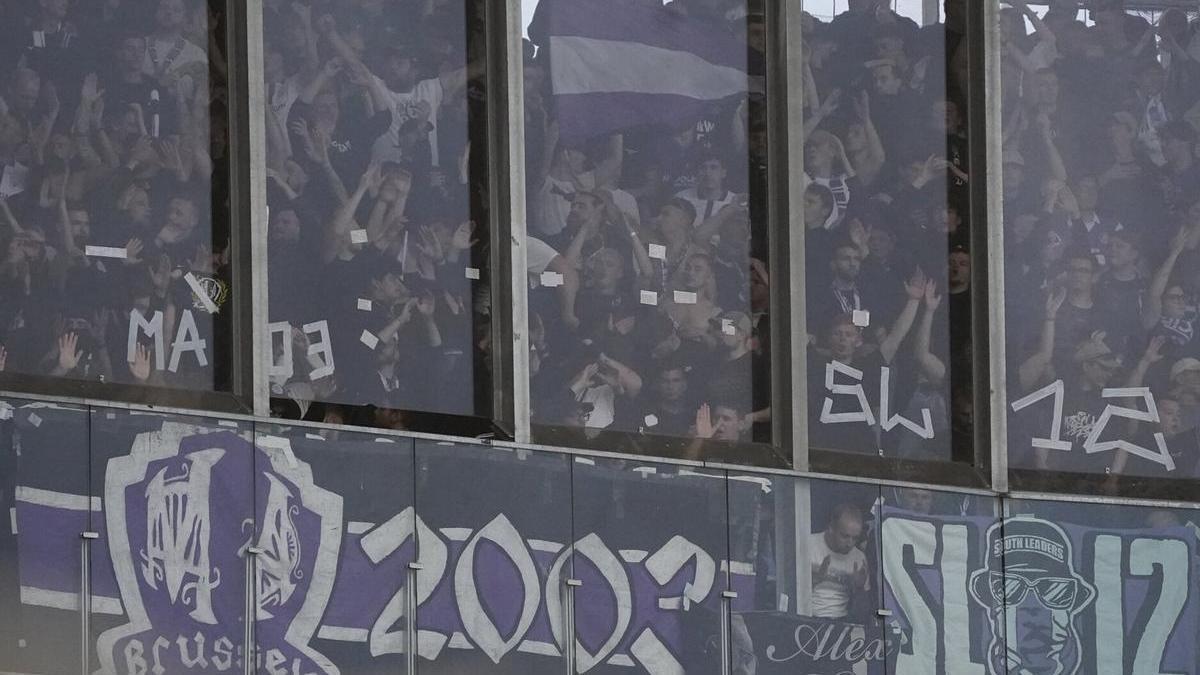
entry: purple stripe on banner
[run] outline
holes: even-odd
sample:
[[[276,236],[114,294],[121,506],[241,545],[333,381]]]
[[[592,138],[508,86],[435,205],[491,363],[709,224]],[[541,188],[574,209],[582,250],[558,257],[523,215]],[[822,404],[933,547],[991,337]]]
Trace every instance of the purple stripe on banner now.
[[[54,507],[17,502],[19,576],[21,585],[52,591],[79,592],[80,533],[87,529],[87,513],[83,511],[67,510]]]
[[[338,572],[330,600],[323,619],[322,624],[343,627],[369,629],[375,617],[379,616],[393,596],[401,590],[406,579],[408,563],[413,560],[414,548],[410,542],[406,542],[400,549],[376,565],[368,559],[361,546],[361,535],[344,535],[342,545]]]
[[[120,597],[120,592],[113,565],[105,529],[100,527],[101,538],[93,540],[91,547],[91,583],[94,593],[99,596]],[[103,512],[97,512],[92,516],[100,522],[104,522]]]
[[[721,25],[685,17],[666,9],[649,5],[643,0],[542,0],[539,12],[544,11],[549,35],[569,35],[616,41],[641,43],[657,47],[695,54],[712,63],[746,69],[747,46]]]
[[[664,124],[671,125],[695,120],[712,110],[718,103],[683,96],[623,93],[597,93],[555,97],[561,136],[565,140],[577,141],[631,127],[648,124]]]

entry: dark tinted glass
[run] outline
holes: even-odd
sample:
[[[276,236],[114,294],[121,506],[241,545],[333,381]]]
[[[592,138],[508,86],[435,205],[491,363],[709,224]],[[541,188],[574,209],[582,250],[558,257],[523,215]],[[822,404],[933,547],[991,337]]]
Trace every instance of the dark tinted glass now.
[[[743,1],[645,3],[637,0],[525,0],[522,7],[529,21],[525,60],[531,385],[533,423],[543,429],[545,440],[572,445],[601,444],[649,454],[696,457],[724,454],[745,462],[779,463],[764,451],[728,452],[734,443],[771,442],[769,242],[766,205],[765,14],[760,4]]]
[[[972,147],[983,141],[970,134],[971,98],[983,78],[968,78],[967,1],[939,3],[853,1],[847,4],[807,0],[803,23],[804,153],[803,225],[805,229],[808,333],[810,337],[808,364],[809,443],[815,449],[907,460],[974,463],[973,418],[971,259],[985,244],[971,241],[972,221],[983,216],[972,209],[970,187],[984,179],[970,175]]]
[[[1200,442],[1197,435],[1197,393],[1200,382],[1196,326],[1200,165],[1197,118],[1200,84],[1196,68],[1200,46],[1194,14],[1184,9],[1122,10],[1122,3],[1096,3],[1084,12],[1071,2],[1058,2],[1048,9],[1017,4],[1000,9],[1003,62],[1004,215],[1010,462],[1028,484],[1063,474],[1110,474],[1108,487],[1149,477],[1190,480],[1200,479]]]
[[[228,65],[224,3],[195,0],[135,0],[111,3],[5,3],[0,10],[0,243],[4,252],[0,272],[0,371],[9,374],[140,385],[198,392],[230,392],[240,362],[234,354],[235,305],[249,297],[248,288],[234,288],[232,269],[238,236],[231,218]]]
[[[483,26],[483,1],[429,3],[389,0],[368,3],[270,2],[264,8],[268,230],[270,378],[276,416],[351,421],[369,426],[411,428],[422,423],[393,410],[491,418],[490,326],[492,302],[488,258]]]

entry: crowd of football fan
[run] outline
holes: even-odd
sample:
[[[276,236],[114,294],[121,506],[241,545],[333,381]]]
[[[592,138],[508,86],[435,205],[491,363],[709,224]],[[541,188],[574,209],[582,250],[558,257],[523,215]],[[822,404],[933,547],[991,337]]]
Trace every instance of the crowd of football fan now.
[[[476,415],[491,401],[492,344],[483,78],[483,4],[439,0],[265,1],[264,10],[272,385],[283,415],[359,420],[349,406],[370,404],[370,425],[405,426],[398,409]],[[1196,339],[1200,268],[1200,25],[1180,9],[1146,17],[1114,0],[1012,2],[1001,8],[1004,221],[1009,400],[1024,403],[1012,416],[1013,464],[1051,469],[1195,475],[1200,453],[1200,339]],[[196,0],[15,1],[0,2],[1,285],[0,367],[16,372],[203,388],[223,385],[229,330],[220,309],[231,297],[227,213],[224,63],[218,17]],[[672,125],[636,126],[586,139],[561,136],[545,26],[536,15],[525,45],[531,396],[534,422],[594,438],[605,430],[680,439],[685,453],[698,453],[699,441],[770,440],[770,269],[767,215],[764,11],[746,0],[674,0],[661,11],[747,45],[747,93]],[[969,100],[966,2],[946,1],[941,22],[922,27],[881,0],[854,0],[830,21],[803,17],[804,217],[809,348],[809,427],[812,446],[911,459],[970,459],[973,410],[971,278],[971,160],[967,111]],[[1136,422],[1106,406],[1145,406],[1110,389],[1148,387],[1159,422]]]
[[[178,0],[111,0],[91,2],[3,0],[0,4],[0,301],[0,368],[6,372],[205,389],[228,387],[227,380],[210,364],[228,357],[228,334],[216,312],[230,299],[228,234],[225,219],[212,220],[226,209],[226,62],[218,41],[224,19],[201,3]],[[125,340],[132,314],[139,338]]]

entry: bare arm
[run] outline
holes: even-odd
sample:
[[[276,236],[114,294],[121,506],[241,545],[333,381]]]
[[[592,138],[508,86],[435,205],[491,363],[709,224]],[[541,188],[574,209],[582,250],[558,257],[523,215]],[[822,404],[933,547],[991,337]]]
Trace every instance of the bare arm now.
[[[1018,372],[1018,380],[1020,387],[1024,390],[1032,387],[1045,376],[1049,369],[1053,353],[1053,349],[1055,340],[1056,318],[1058,312],[1066,298],[1066,292],[1064,288],[1058,288],[1050,293],[1045,303],[1045,316],[1037,350],[1024,362],[1020,366]]]
[[[934,316],[942,300],[942,296],[938,295],[934,281],[927,281],[924,291],[924,311],[915,337],[914,352],[917,362],[929,381],[936,383],[943,381],[946,373],[945,364],[936,356],[930,350],[932,327]]]
[[[1170,250],[1162,265],[1157,270],[1145,295],[1145,304],[1142,314],[1142,326],[1148,330],[1157,325],[1161,318],[1163,295],[1179,256],[1185,248],[1192,233],[1191,229],[1185,226],[1178,231],[1172,241]]]

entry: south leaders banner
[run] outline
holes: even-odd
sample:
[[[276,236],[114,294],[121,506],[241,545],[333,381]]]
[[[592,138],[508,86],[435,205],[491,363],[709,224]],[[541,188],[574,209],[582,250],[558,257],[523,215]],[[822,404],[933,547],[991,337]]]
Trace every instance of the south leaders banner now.
[[[242,669],[247,587],[253,588],[257,672],[292,675],[401,672],[406,644],[405,584],[416,561],[417,649],[423,670],[434,672],[558,672],[566,633],[563,597],[566,579],[580,580],[575,617],[579,672],[720,673],[721,602],[729,593],[731,650],[736,673],[1198,673],[1197,535],[1183,520],[1158,515],[1132,527],[1095,508],[1057,509],[1029,503],[1007,518],[920,514],[877,503],[860,544],[882,589],[880,612],[836,619],[803,617],[769,593],[787,554],[775,550],[772,526],[745,533],[748,524],[795,522],[792,514],[770,514],[772,481],[727,480],[721,472],[667,469],[487,448],[464,448],[325,433],[256,434],[242,426],[43,407],[6,408],[0,432],[0,494],[11,518],[0,545],[0,672],[58,673],[76,670],[80,581],[79,532],[89,527],[100,535],[91,547],[92,669],[111,674],[224,673]],[[766,509],[731,526],[726,511],[732,503]]]

